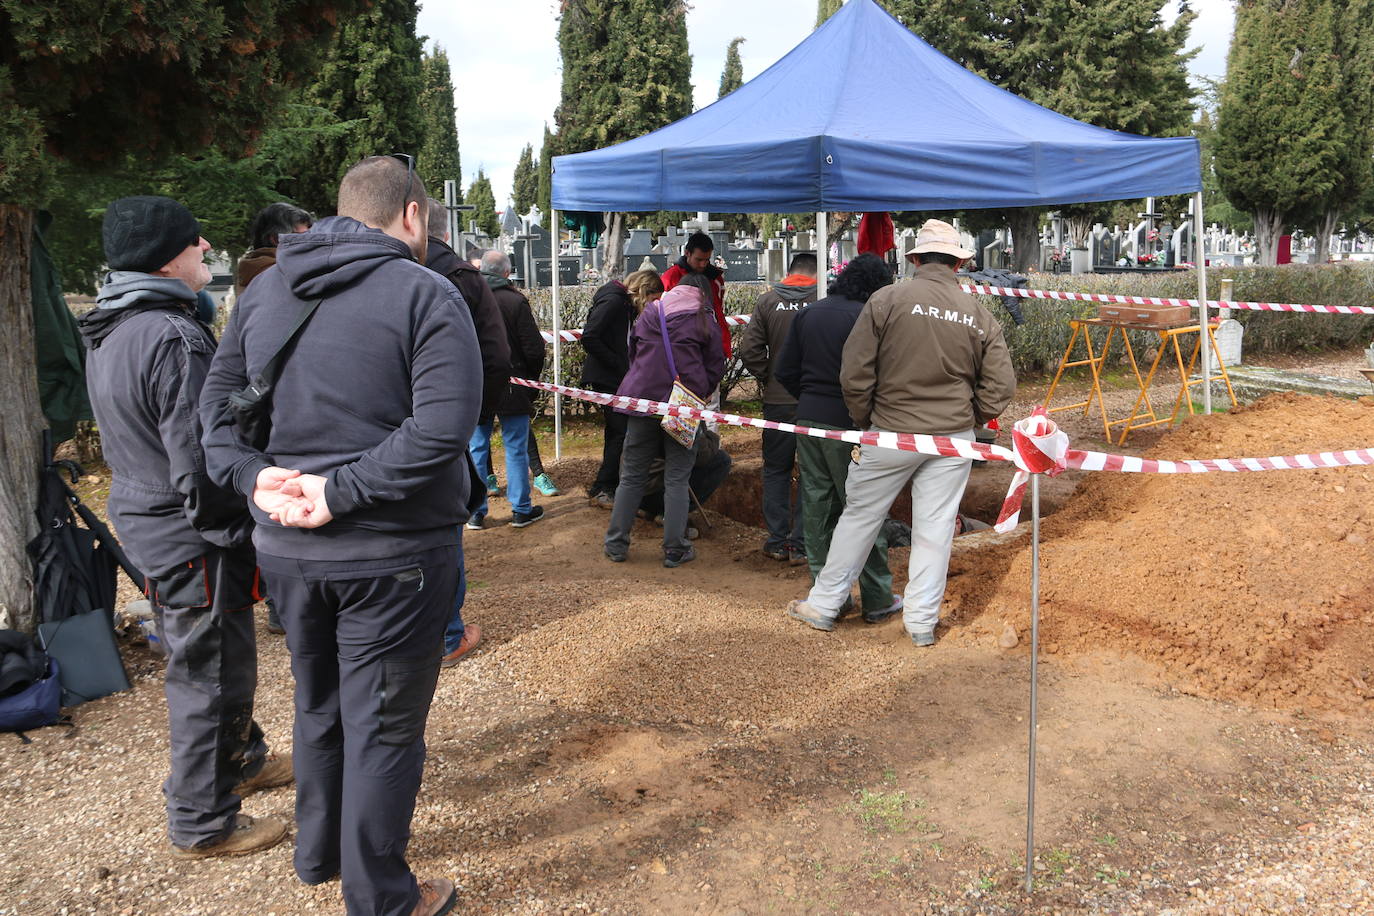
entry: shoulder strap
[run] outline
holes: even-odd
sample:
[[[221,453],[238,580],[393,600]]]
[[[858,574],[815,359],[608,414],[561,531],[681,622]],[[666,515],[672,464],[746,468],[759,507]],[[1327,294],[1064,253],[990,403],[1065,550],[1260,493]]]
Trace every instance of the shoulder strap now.
[[[320,298],[306,303],[282,342],[278,347],[257,377],[270,385],[274,384],[280,369],[280,363],[286,350],[298,335],[323,300]]]
[[[675,365],[672,346],[666,327],[666,314],[661,301],[656,303],[659,307],[659,320],[665,352],[670,370],[675,380],[679,378]]]

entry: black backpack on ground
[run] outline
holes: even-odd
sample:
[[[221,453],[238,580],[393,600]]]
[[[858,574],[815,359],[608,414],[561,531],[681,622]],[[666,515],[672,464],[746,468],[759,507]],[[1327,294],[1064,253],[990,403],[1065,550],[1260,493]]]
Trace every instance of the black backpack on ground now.
[[[23,732],[62,722],[60,712],[60,686],[57,663],[50,660],[28,635],[12,630],[0,630],[0,731],[15,731],[25,744],[31,741]]]
[[[26,546],[34,569],[34,596],[40,644],[59,671],[62,688],[62,705],[71,706],[130,687],[113,636],[117,568],[122,567],[142,591],[145,579],[130,563],[107,526],[81,501],[63,476],[64,471],[74,484],[83,472],[73,461],[49,461],[41,471],[37,515],[41,532]],[[45,434],[44,455],[51,455],[51,445]]]

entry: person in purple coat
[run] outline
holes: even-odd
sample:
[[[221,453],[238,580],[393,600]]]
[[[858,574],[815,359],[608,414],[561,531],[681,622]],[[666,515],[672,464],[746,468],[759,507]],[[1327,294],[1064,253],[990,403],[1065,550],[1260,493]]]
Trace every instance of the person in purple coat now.
[[[725,355],[714,313],[709,280],[700,275],[689,275],[659,300],[647,304],[632,328],[628,344],[629,368],[615,394],[667,402],[674,385],[673,365],[682,384],[704,400],[717,388],[724,374]],[[661,454],[664,459],[664,567],[673,568],[695,559],[694,547],[685,535],[689,504],[688,482],[695,461],[696,441],[689,449],[661,428],[661,417],[616,408],[628,416],[620,475],[610,523],[604,541],[604,554],[614,562],[626,561],[636,511],[647,487],[651,463]]]

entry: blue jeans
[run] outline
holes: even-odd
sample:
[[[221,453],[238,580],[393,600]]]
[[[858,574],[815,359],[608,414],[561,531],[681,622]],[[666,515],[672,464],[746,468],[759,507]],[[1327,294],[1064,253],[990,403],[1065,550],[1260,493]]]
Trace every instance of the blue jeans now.
[[[504,444],[507,496],[513,511],[524,514],[531,511],[531,488],[528,459],[528,445],[530,430],[530,417],[526,414],[499,414],[498,418],[501,425]],[[491,441],[494,423],[489,419],[477,426],[470,440],[469,448],[479,473],[484,477],[492,475],[491,454]],[[485,497],[478,513],[487,515],[488,504]]]
[[[444,654],[446,655],[456,650],[461,642],[465,632],[465,626],[461,612],[465,602],[466,588],[466,581],[462,543],[462,529],[460,525],[457,562],[458,566],[458,582],[454,605],[451,617],[447,625],[444,636]]]

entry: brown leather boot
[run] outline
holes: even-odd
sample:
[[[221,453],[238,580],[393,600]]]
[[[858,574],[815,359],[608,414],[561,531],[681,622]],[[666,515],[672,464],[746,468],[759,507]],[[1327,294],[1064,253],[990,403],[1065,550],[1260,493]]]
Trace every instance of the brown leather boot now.
[[[447,668],[453,667],[479,645],[482,639],[482,630],[480,625],[468,623],[465,628],[464,633],[459,645],[454,651],[443,656],[441,660],[441,668]]]
[[[285,821],[275,818],[263,818],[255,819],[240,812],[236,817],[235,826],[228,836],[214,844],[189,848],[172,846],[172,854],[175,858],[192,859],[246,855],[270,848],[283,840],[287,833],[287,825]]]
[[[287,785],[294,781],[292,756],[288,754],[269,758],[258,772],[240,782],[234,789],[235,793],[241,796],[246,796],[255,792]]]
[[[412,912],[412,916],[441,916],[450,912],[456,903],[456,891],[453,881],[443,878],[418,881],[420,898]]]

